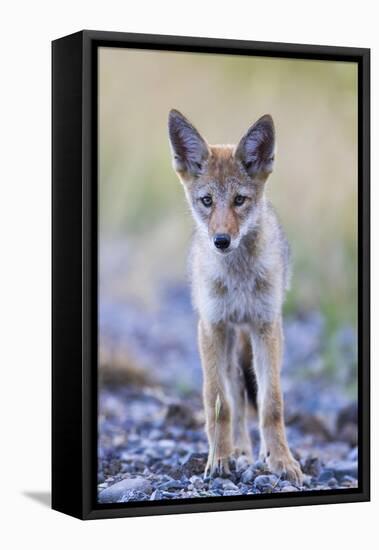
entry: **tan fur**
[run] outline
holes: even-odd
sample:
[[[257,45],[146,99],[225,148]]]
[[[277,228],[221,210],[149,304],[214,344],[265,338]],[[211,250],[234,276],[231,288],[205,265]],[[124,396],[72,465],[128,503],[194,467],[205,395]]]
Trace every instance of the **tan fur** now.
[[[192,246],[191,259],[193,303],[199,315],[199,345],[204,377],[203,394],[210,453],[207,467],[209,471],[214,450],[218,470],[229,473],[229,459],[242,452],[252,460],[251,444],[246,421],[247,403],[243,369],[249,369],[256,374],[258,389],[258,405],[261,439],[261,458],[266,460],[270,469],[277,474],[285,473],[291,479],[300,482],[302,477],[299,465],[291,455],[286,438],[283,416],[283,402],[280,381],[283,341],[281,309],[286,289],[289,283],[289,250],[288,243],[274,211],[265,194],[265,183],[273,165],[274,153],[274,129],[271,117],[266,115],[251,127],[237,146],[209,146],[187,119],[176,111],[171,111],[169,122],[169,130],[175,168],[182,183],[196,223],[196,231]],[[214,238],[221,233],[230,236],[230,244],[223,250],[216,249]],[[218,395],[221,404],[217,440],[215,441],[215,406]],[[244,197],[243,204],[236,204],[236,197]]]

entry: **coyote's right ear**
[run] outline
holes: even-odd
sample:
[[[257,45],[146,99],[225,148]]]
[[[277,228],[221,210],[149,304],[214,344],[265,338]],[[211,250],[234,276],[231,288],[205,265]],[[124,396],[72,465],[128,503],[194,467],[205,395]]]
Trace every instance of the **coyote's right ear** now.
[[[181,174],[188,174],[194,176],[200,175],[205,161],[209,155],[209,150],[206,142],[190,122],[177,110],[171,110],[169,114],[169,121],[168,123],[170,143],[173,157],[173,166],[175,170]]]

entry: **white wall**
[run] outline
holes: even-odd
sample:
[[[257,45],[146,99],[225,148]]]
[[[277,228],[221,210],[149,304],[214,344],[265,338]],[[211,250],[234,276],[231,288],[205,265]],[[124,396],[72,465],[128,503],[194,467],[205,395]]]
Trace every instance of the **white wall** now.
[[[313,2],[286,0],[263,2],[236,0],[226,3],[205,0],[185,2],[164,0],[119,2],[112,0],[25,1],[4,3],[2,7],[1,43],[0,128],[2,140],[0,218],[1,283],[0,287],[1,335],[1,391],[0,408],[1,430],[0,473],[1,539],[8,539],[5,548],[37,547],[58,549],[82,545],[94,548],[204,548],[207,544],[216,550],[244,545],[249,548],[270,547],[319,549],[322,544],[327,548],[356,549],[364,539],[377,540],[378,503],[375,488],[378,468],[377,439],[373,430],[373,503],[131,519],[102,521],[83,523],[52,511],[26,496],[26,492],[48,492],[50,480],[50,102],[50,40],[83,28],[139,32],[368,47],[372,47],[372,98],[378,97],[378,38],[375,2],[368,0],[358,2],[323,0]],[[372,155],[373,212],[377,206],[378,160]],[[373,104],[373,154],[378,150],[377,105]],[[373,280],[377,277],[378,247],[373,246]],[[378,325],[379,308],[373,308],[373,336]],[[376,242],[378,221],[373,214],[373,242]],[[379,399],[374,399],[373,407],[375,428]],[[378,350],[373,337],[373,360]],[[378,292],[375,284],[373,290],[374,304]],[[374,389],[377,377],[374,371]]]

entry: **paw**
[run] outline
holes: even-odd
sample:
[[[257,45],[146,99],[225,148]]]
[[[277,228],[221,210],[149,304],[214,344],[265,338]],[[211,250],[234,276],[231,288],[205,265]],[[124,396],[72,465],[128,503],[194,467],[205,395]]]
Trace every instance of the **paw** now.
[[[284,477],[293,482],[297,485],[301,487],[303,479],[303,475],[299,464],[292,456],[288,451],[288,454],[278,455],[276,456],[272,454],[266,458],[267,465],[271,472],[279,476]]]
[[[230,476],[231,472],[229,463],[232,457],[221,457],[215,458],[212,465],[212,458],[209,454],[206,467],[204,473],[204,479],[209,477],[213,477],[217,474],[221,477],[225,477]]]

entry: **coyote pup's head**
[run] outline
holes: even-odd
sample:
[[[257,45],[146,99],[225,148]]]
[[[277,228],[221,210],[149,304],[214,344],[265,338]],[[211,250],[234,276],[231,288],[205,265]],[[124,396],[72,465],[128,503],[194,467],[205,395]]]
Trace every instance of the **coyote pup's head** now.
[[[208,238],[212,249],[222,254],[229,252],[237,248],[243,236],[249,233],[256,225],[261,208],[265,182],[273,168],[275,139],[274,123],[270,115],[264,115],[250,127],[237,146],[225,145],[210,146],[189,121],[179,111],[171,110],[169,116],[169,135],[173,158],[173,166],[184,186],[185,192],[195,220],[199,228]]]

